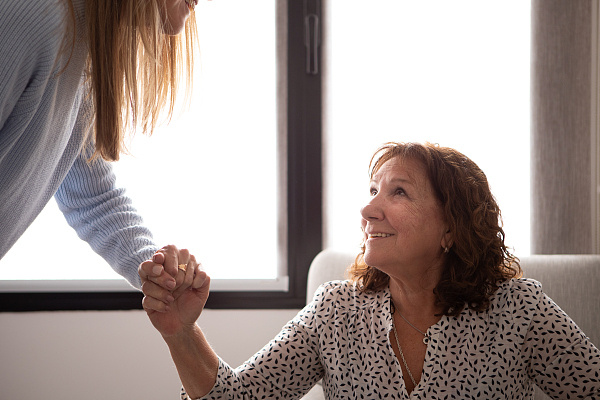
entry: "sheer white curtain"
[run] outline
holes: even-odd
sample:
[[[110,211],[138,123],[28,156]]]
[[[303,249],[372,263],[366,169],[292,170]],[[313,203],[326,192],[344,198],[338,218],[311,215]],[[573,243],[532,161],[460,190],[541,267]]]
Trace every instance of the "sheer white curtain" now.
[[[530,113],[530,2],[522,0],[489,1],[471,0],[448,1],[440,0],[415,1],[377,0],[367,2],[355,0],[330,0],[328,4],[326,86],[325,160],[326,168],[325,183],[326,246],[357,249],[360,239],[359,210],[368,196],[368,164],[373,151],[386,141],[428,141],[455,148],[474,160],[486,174],[503,213],[507,243],[520,256],[530,253],[529,223],[530,189],[529,173]]]

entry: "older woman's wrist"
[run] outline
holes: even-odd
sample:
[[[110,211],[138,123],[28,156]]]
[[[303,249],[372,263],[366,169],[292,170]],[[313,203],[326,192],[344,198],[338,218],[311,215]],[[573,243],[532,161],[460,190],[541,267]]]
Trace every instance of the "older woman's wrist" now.
[[[196,323],[191,325],[187,325],[179,332],[173,335],[167,337],[163,337],[168,346],[177,369],[182,383],[189,398],[194,399],[201,398],[210,392],[216,382],[219,365],[218,357],[210,347],[204,336],[202,331]]]
[[[170,334],[166,334],[162,333],[161,334],[166,343],[169,345],[173,344],[173,345],[189,343],[189,341],[202,336],[200,327],[195,323],[189,325],[185,325],[178,331]]]

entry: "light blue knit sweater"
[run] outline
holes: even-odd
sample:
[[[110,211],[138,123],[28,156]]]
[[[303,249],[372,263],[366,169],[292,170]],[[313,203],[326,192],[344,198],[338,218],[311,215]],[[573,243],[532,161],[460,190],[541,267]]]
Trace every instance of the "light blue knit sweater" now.
[[[87,241],[114,269],[136,287],[140,286],[137,270],[139,263],[150,257],[156,249],[151,236],[123,190],[115,187],[115,177],[109,163],[103,161],[87,162],[92,149],[84,147],[85,131],[91,108],[85,94],[84,68],[86,59],[86,46],[82,39],[84,28],[84,0],[75,0],[78,39],[72,54],[66,53],[57,64],[57,57],[60,53],[66,17],[57,0],[38,0],[34,2],[19,0],[1,0],[0,5],[0,258],[4,256],[54,195],[69,224],[76,230],[80,238]],[[61,254],[68,258],[68,244]],[[62,73],[58,73],[70,57],[67,67]]]

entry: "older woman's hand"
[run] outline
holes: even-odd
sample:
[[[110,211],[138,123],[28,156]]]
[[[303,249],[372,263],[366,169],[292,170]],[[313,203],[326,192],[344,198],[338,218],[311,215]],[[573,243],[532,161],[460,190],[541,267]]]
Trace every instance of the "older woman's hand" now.
[[[206,273],[200,269],[200,265],[192,254],[188,259],[186,270],[178,269],[176,278],[177,286],[171,292],[155,282],[155,279],[147,280],[142,286],[144,297],[142,304],[155,328],[165,337],[173,336],[181,332],[187,327],[193,326],[203,310],[209,294],[210,279]],[[147,261],[141,265],[140,270],[144,268],[144,264],[153,264],[155,261]]]

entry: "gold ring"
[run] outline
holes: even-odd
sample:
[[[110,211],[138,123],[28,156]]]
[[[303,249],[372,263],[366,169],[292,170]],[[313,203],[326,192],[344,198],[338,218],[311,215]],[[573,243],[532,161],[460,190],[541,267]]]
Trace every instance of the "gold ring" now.
[[[183,271],[185,272],[187,268],[187,264],[179,264],[178,267],[178,269]]]

